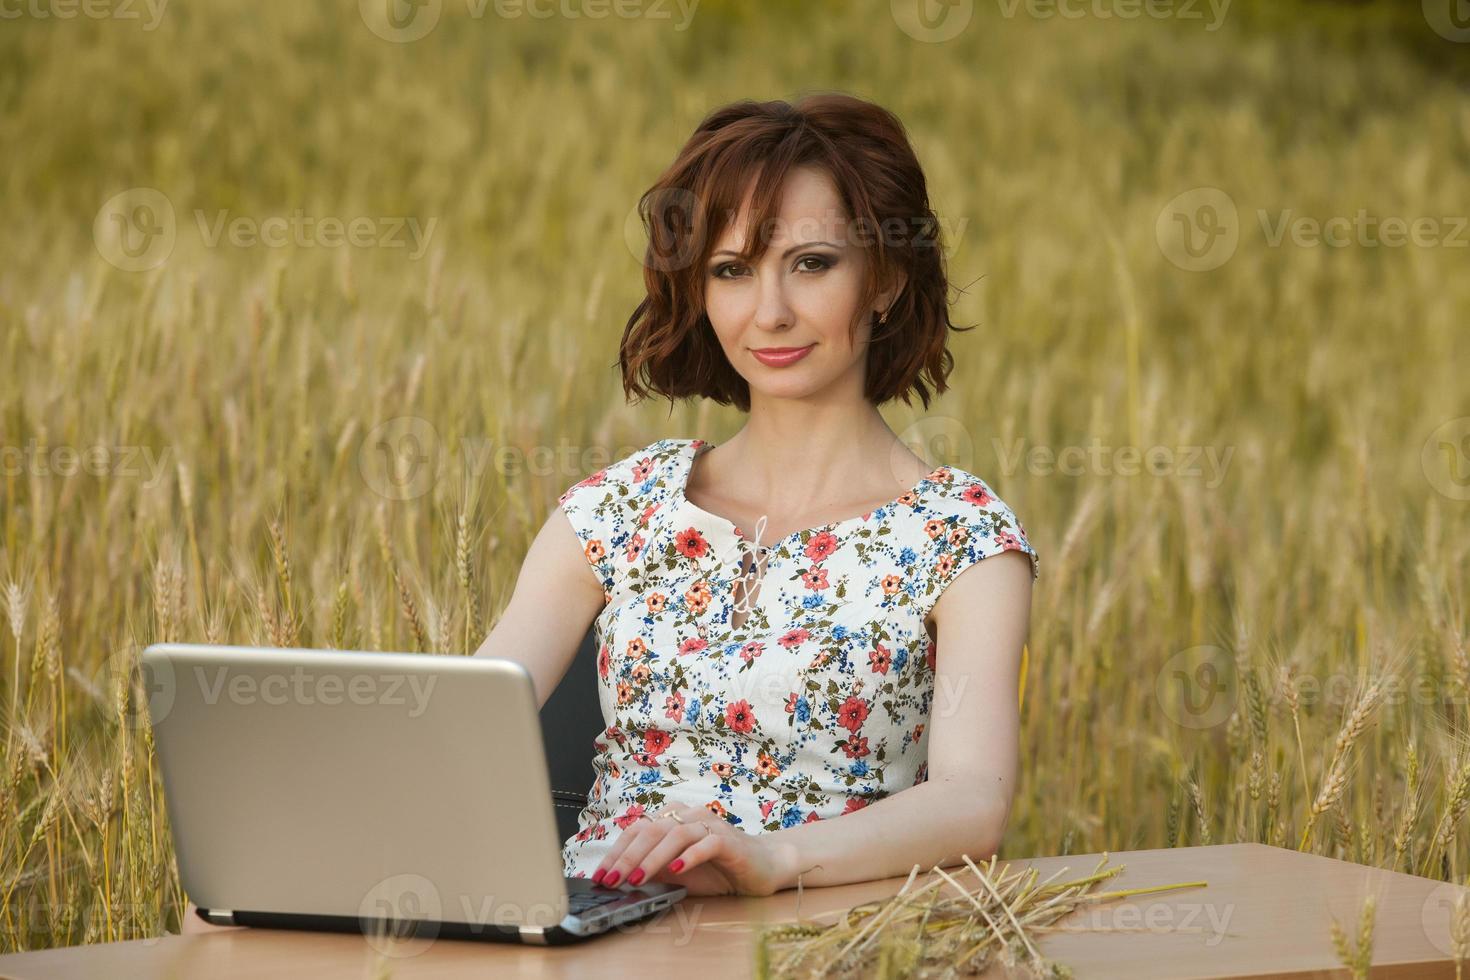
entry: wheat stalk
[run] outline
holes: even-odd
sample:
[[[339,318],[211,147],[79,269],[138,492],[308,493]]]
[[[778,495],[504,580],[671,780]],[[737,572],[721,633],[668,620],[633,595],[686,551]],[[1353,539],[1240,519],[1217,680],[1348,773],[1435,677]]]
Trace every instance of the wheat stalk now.
[[[1105,852],[1093,873],[1080,878],[1057,882],[1069,869],[1062,867],[1043,882],[1034,867],[1012,872],[1009,863],[997,870],[997,856],[977,865],[967,854],[961,857],[975,884],[968,886],[959,877],[937,866],[931,869],[929,880],[916,886],[917,864],[895,896],[839,911],[831,924],[800,920],[764,925],[759,931],[756,950],[756,975],[760,978],[806,976],[900,976],[920,979],[982,972],[997,963],[1035,977],[1068,977],[1071,969],[1049,960],[1040,949],[1039,936],[1051,931],[1072,931],[1059,921],[1084,906],[1140,895],[1207,885],[1199,881],[1102,892],[1089,891],[1093,886],[1122,872],[1123,866],[1106,868],[1109,858]]]
[[[1451,917],[1450,930],[1451,945],[1456,969],[1456,980],[1461,980],[1463,961],[1470,956],[1470,892],[1462,888],[1456,898]]]
[[[463,651],[471,654],[483,638],[484,628],[478,592],[475,580],[472,544],[474,537],[471,532],[472,517],[467,504],[460,508],[457,521],[456,544],[456,567],[464,608],[464,630]]]
[[[1459,762],[1447,771],[1446,778],[1444,809],[1430,843],[1421,874],[1428,874],[1436,857],[1448,847],[1470,801],[1470,753],[1466,753]]]
[[[1345,933],[1334,916],[1330,928],[1332,942],[1339,959],[1351,972],[1354,980],[1367,980],[1371,970],[1376,899],[1371,895],[1366,898],[1360,917],[1356,939],[1352,940]]]
[[[1365,731],[1382,696],[1381,683],[1375,679],[1366,688],[1341,727],[1335,739],[1333,756],[1327,767],[1321,788],[1311,807],[1298,849],[1305,849],[1318,817],[1336,805],[1346,785],[1347,771],[1347,756]]]
[[[1419,762],[1414,741],[1411,737],[1406,746],[1407,771],[1406,786],[1404,796],[1404,807],[1394,833],[1393,841],[1394,861],[1392,866],[1395,870],[1399,868],[1409,844],[1413,830],[1417,823],[1421,804],[1421,797],[1419,783]]]
[[[4,586],[4,606],[14,644],[13,674],[9,696],[9,711],[6,741],[7,753],[10,747],[13,728],[17,717],[17,703],[20,681],[21,644],[25,631],[31,593],[31,585],[29,579],[23,581],[9,578]]]

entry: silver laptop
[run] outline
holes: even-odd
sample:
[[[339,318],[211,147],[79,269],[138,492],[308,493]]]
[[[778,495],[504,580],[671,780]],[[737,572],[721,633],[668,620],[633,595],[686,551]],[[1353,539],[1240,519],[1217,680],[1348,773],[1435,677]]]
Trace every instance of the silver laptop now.
[[[469,656],[258,648],[168,643],[149,646],[139,664],[183,887],[205,920],[218,924],[353,931],[369,935],[498,940],[538,944],[570,943],[650,915],[687,896],[687,888],[656,882],[613,890],[565,876],[534,691],[529,672],[513,661]]]

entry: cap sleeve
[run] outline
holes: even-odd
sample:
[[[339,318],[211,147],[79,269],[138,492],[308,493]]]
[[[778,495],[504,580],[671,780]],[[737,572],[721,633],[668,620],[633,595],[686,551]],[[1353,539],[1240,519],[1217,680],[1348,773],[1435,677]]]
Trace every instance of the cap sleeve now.
[[[571,525],[582,547],[585,558],[609,599],[614,591],[620,567],[626,567],[627,562],[619,560],[638,528],[642,486],[649,482],[660,443],[656,443],[606,466],[567,488],[558,498],[558,505]]]
[[[924,524],[926,540],[920,572],[921,606],[926,618],[946,588],[968,567],[988,557],[1007,551],[1019,551],[1029,556],[1033,581],[1039,576],[1039,557],[1017,516],[978,476],[965,475],[948,488],[940,505]]]
[[[606,592],[612,585],[612,563],[609,557],[613,534],[613,525],[610,519],[615,493],[612,465],[601,469],[568,488],[559,496],[558,505],[569,522],[582,546],[584,557]]]

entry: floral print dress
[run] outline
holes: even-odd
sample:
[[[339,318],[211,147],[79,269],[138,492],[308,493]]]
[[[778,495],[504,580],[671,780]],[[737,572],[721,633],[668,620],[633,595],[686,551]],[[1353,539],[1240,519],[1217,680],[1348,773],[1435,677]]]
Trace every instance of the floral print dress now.
[[[590,877],[623,827],[673,802],[703,807],[745,832],[763,833],[848,813],[927,779],[927,721],[934,692],[936,646],[924,621],[947,584],[972,563],[1010,549],[1029,554],[1035,578],[1040,562],[1017,518],[980,478],[957,468],[939,466],[903,495],[869,513],[792,533],[761,548],[763,571],[752,577],[747,568],[757,549],[736,524],[693,505],[684,492],[694,459],[714,445],[703,440],[663,438],[568,487],[558,500],[604,588],[605,605],[595,620],[601,709],[606,727],[595,742],[594,781],[576,833],[562,846],[567,876]],[[752,595],[747,600],[739,587],[744,567]]]

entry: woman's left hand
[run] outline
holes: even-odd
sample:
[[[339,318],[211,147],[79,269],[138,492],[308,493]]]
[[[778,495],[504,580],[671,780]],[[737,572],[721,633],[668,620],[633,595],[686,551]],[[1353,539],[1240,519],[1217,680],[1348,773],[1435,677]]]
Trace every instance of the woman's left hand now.
[[[607,874],[598,883],[615,887],[626,884],[634,887],[648,880],[684,885],[691,895],[770,895],[784,887],[786,864],[793,859],[789,845],[776,841],[773,834],[747,834],[704,808],[675,803],[664,807],[649,817],[637,819],[623,830],[597,870]]]

